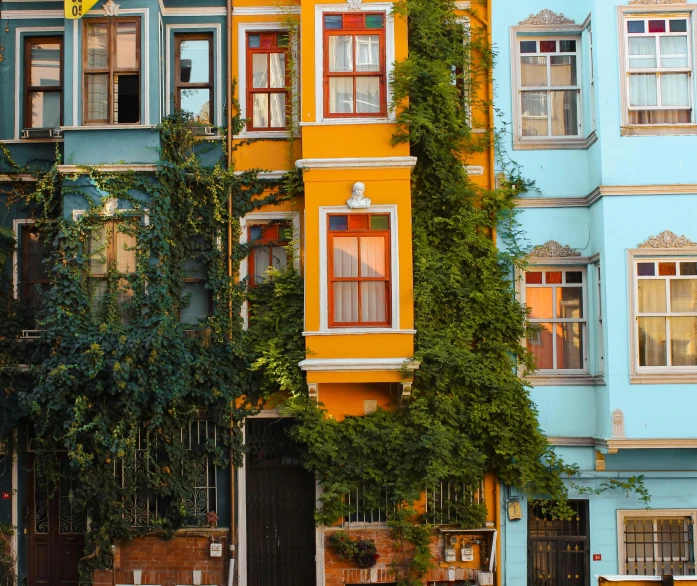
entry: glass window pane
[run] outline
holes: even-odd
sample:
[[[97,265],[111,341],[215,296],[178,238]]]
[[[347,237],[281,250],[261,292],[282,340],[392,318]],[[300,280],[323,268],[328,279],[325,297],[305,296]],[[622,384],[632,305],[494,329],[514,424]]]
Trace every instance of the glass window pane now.
[[[630,106],[657,106],[657,79],[655,74],[651,73],[649,74],[634,74],[630,75]]]
[[[389,230],[389,216],[371,216],[370,221],[370,230]]]
[[[637,263],[637,276],[655,276],[655,263],[651,262],[647,263]]]
[[[645,33],[645,23],[642,19],[641,21],[627,21],[627,27],[628,33]]]
[[[91,230],[89,245],[90,265],[90,271],[92,275],[106,274],[107,270],[107,246],[109,226],[102,226]]]
[[[135,236],[116,231],[116,257],[117,263],[116,268],[118,272],[130,274],[134,273],[136,268],[136,250],[135,252],[136,241]]]
[[[282,88],[286,87],[286,70],[285,61],[286,57],[285,53],[272,53],[269,55],[270,65],[270,88]]]
[[[560,48],[560,52],[576,52],[576,40],[559,40]]]
[[[684,276],[688,276],[697,275],[697,262],[680,262],[680,274]]]
[[[61,95],[60,92],[30,92],[31,109],[31,128],[56,128],[60,126]]]
[[[365,24],[366,28],[371,29],[375,29],[382,28],[384,23],[384,16],[381,14],[367,14],[365,20]]]
[[[353,113],[353,78],[339,77],[341,78],[330,78],[329,87],[329,109],[330,113]]]
[[[526,276],[525,281],[528,284],[542,284],[542,280],[543,272],[535,272],[529,271],[531,272],[526,272]]]
[[[521,85],[524,87],[528,87],[547,86],[547,66],[546,68],[547,57],[537,57],[525,56],[521,58]]]
[[[557,323],[556,328],[557,356],[557,369],[582,369],[584,361],[583,354],[583,324],[577,323]]]
[[[275,128],[284,128],[286,125],[286,103],[285,99],[286,95],[285,93],[275,93],[270,95],[270,127]]]
[[[358,277],[358,237],[333,237],[333,277],[346,278]]]
[[[361,294],[361,322],[385,323],[386,319],[386,286],[385,282],[360,282]]]
[[[118,285],[117,296],[117,303],[121,324],[129,324],[131,321],[131,310],[128,306],[133,298],[133,291],[130,287],[129,282],[125,279],[120,279]]]
[[[269,87],[268,56],[266,53],[257,53],[252,55],[252,88],[265,88]]]
[[[360,252],[361,264],[360,273],[362,277],[386,277],[386,259],[385,238],[381,237],[361,237],[360,242]]]
[[[252,34],[248,35],[248,44],[249,48],[259,48],[261,44],[261,35],[257,34]]]
[[[545,282],[548,284],[562,284],[562,271],[547,271],[545,274]]]
[[[249,239],[252,241],[258,240],[262,237],[262,233],[263,227],[259,225],[254,225],[256,226],[250,226],[249,229]]]
[[[583,283],[583,273],[579,271],[566,271],[565,282],[568,283]]]
[[[656,67],[656,42],[654,37],[632,37],[628,39],[629,57],[629,68],[651,68]]]
[[[341,15],[325,15],[324,20],[324,25],[325,29],[339,29],[343,28],[343,20]]]
[[[93,74],[87,76],[88,120],[108,120],[108,94],[109,78],[108,74]]]
[[[526,289],[526,304],[531,310],[530,315],[531,319],[548,318],[553,318],[553,302],[552,293],[553,289],[550,287],[536,287]]]
[[[353,36],[347,35],[343,36],[337,35],[333,35],[329,37],[329,72],[351,72],[354,70],[353,63]]]
[[[528,349],[532,354],[538,369],[548,370],[553,368],[553,338],[552,334],[553,328],[553,324],[549,323],[534,324],[540,327],[540,331],[532,333],[530,337],[527,341],[527,345]]]
[[[640,279],[638,282],[638,309],[639,313],[659,313],[666,312],[666,297],[665,280],[661,279],[653,280]]]
[[[669,28],[670,32],[687,32],[687,20],[681,19],[683,20],[669,20]]]
[[[61,65],[60,44],[56,43],[31,44],[31,52],[30,85],[34,87],[43,86],[60,86],[60,69]]]
[[[288,47],[289,45],[289,34],[279,33],[277,35],[277,47]]]
[[[340,231],[348,230],[348,216],[344,215],[339,216],[330,216],[329,225],[330,230],[342,230]]]
[[[552,86],[567,86],[576,85],[577,83],[576,56],[567,55],[563,56],[550,56],[550,77]]]
[[[380,113],[380,78],[376,77],[358,77],[356,80],[356,113]]]
[[[697,366],[697,317],[670,317],[671,335],[671,360],[673,366]]]
[[[136,23],[130,23],[117,22],[116,29],[116,68],[124,68],[133,69],[137,67],[137,53],[136,30]]]
[[[271,264],[269,249],[269,247],[264,245],[260,245],[253,248],[254,272],[254,283],[260,283],[266,280],[266,273]]]
[[[279,239],[282,241],[288,242],[292,240],[293,236],[293,232],[291,227],[287,225],[280,225],[279,228]]]
[[[673,74],[663,73],[661,79],[661,97],[663,106],[689,106],[690,102],[690,97],[689,82],[690,76],[686,73]]]
[[[557,305],[557,317],[562,318],[583,318],[583,289],[580,287],[560,287],[556,289]]]
[[[557,136],[577,136],[580,130],[578,116],[578,92],[575,90],[551,91],[552,119],[552,135]]]
[[[210,89],[183,88],[179,90],[180,92],[180,102],[181,110],[191,113],[195,122],[206,123],[210,123],[211,119],[210,114]]]
[[[265,128],[269,126],[268,113],[269,94],[253,94],[253,110],[252,123],[255,128]]]
[[[208,83],[210,80],[210,40],[199,39],[197,40],[182,40],[180,44],[180,81],[184,83]]]
[[[95,315],[99,315],[103,308],[104,299],[106,296],[108,291],[107,287],[107,283],[105,279],[102,279],[95,281],[95,287],[92,299],[92,313]]]
[[[358,35],[356,38],[356,71],[363,72],[380,72],[380,37],[376,35]]]
[[[688,45],[686,36],[665,36],[660,38],[661,63],[662,67],[677,67],[686,68],[688,65]]]
[[[666,366],[666,318],[662,317],[639,317],[638,322],[639,344],[639,366]]]
[[[547,92],[521,92],[521,99],[522,136],[548,136],[548,113]]]
[[[339,282],[333,284],[334,294],[334,311],[333,316],[334,322],[341,323],[358,323],[358,282]]]
[[[671,312],[677,313],[688,312],[697,312],[697,279],[673,279],[670,283],[671,307]]]
[[[29,281],[43,280],[48,278],[46,262],[44,262],[50,254],[50,248],[44,245],[38,233],[30,230],[27,235],[25,242],[24,259],[26,276]]]
[[[107,54],[108,33],[107,32],[107,24],[90,23],[87,20],[87,69],[103,69],[108,67]]]
[[[520,53],[537,53],[537,41],[520,41]]]
[[[271,249],[271,266],[275,269],[281,271],[286,271],[288,264],[288,255],[285,247],[281,246],[272,246]]]
[[[210,301],[210,291],[207,290],[204,283],[185,283],[182,289],[182,305],[180,313],[180,323],[196,324],[206,319],[209,315]]]
[[[659,276],[676,276],[676,262],[659,262]]]
[[[659,20],[649,20],[648,23],[649,33],[657,33],[666,32],[666,27],[664,18]]]
[[[122,74],[114,76],[114,119],[116,123],[137,123],[139,120],[140,104],[140,79],[138,74]]]
[[[555,53],[556,51],[556,41],[552,40],[553,41],[540,41],[540,52],[543,53]]]

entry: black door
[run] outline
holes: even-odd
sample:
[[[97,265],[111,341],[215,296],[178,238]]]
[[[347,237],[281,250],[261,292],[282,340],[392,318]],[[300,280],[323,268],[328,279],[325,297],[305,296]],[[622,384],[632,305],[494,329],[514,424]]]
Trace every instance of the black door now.
[[[249,419],[246,424],[246,443],[248,450],[246,458],[247,506],[248,586],[312,586],[316,583],[315,564],[315,529],[314,520],[315,498],[315,485],[313,475],[302,467],[298,447],[287,435],[286,431],[293,422],[286,419]]]
[[[588,500],[568,501],[575,514],[571,520],[565,521],[554,519],[543,513],[539,506],[528,506],[528,586],[589,586],[589,563],[590,562]]]
[[[77,507],[73,497],[74,482],[71,476],[66,462],[62,460],[60,481],[52,494],[46,481],[35,469],[33,464],[29,472],[28,483],[30,488],[29,515],[27,526],[28,542],[28,586],[73,586],[79,584],[78,565],[84,549],[85,516],[82,510]]]

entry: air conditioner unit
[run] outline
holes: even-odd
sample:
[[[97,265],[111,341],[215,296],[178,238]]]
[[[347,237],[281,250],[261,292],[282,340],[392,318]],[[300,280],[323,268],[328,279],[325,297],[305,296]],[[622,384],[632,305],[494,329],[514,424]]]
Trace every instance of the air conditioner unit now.
[[[35,138],[58,138],[62,136],[62,131],[58,128],[33,128],[29,129],[22,129],[22,138],[30,139]]]
[[[20,339],[28,340],[39,339],[41,338],[42,330],[22,330],[22,335],[21,333]]]
[[[212,126],[208,126],[194,125],[192,128],[192,134],[195,136],[215,136],[216,134],[214,129]]]

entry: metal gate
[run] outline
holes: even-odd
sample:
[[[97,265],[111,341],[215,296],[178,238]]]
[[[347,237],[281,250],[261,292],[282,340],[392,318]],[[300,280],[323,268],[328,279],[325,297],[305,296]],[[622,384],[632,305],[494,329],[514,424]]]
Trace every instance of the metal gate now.
[[[563,521],[543,514],[540,506],[528,505],[528,586],[589,586],[589,564],[590,559],[588,501],[583,500],[568,502],[576,514],[571,520]]]
[[[248,586],[313,586],[316,582],[315,559],[315,484],[313,475],[302,467],[298,446],[288,436],[286,432],[292,421],[285,419],[249,419],[246,424],[246,443],[248,450],[246,458],[247,502],[247,540]]]

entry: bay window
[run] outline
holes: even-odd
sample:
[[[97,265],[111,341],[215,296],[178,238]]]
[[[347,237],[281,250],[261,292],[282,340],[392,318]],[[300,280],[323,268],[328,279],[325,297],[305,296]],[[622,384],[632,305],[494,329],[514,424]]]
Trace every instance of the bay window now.
[[[654,16],[627,15],[624,22],[626,83],[627,103],[627,123],[631,125],[663,125],[688,124],[693,121],[692,107],[694,82],[693,75],[691,27],[691,18],[685,14],[666,17],[658,13]]]
[[[527,341],[528,350],[533,354],[538,369],[548,374],[581,373],[587,369],[586,346],[587,329],[586,310],[586,288],[585,269],[579,268],[562,268],[528,269],[525,274],[524,287],[524,302],[530,310],[529,321],[539,329],[531,334]]]
[[[288,266],[288,254],[286,248],[292,239],[292,230],[290,224],[280,223],[267,223],[265,224],[254,224],[248,226],[248,241],[253,244],[249,256],[248,272],[249,276],[249,285],[253,287],[267,279],[267,273],[270,268],[282,271],[286,270]]]
[[[249,32],[246,39],[247,55],[247,111],[250,115],[247,130],[283,130],[287,128],[287,109],[289,80],[288,75],[287,53],[289,49],[289,38],[286,32]]]
[[[137,18],[97,19],[85,19],[83,42],[83,69],[84,73],[83,88],[84,124],[134,124],[140,122],[140,23]]]
[[[328,226],[328,257],[329,327],[372,326],[386,327],[391,325],[390,288],[390,217],[386,214],[331,214],[327,216]]]
[[[325,117],[375,116],[387,116],[385,38],[385,13],[345,13],[343,14],[325,14],[323,18],[324,36],[324,91]]]
[[[213,116],[213,63],[212,34],[189,34],[175,35],[175,101],[177,109],[190,113],[195,122],[210,124]]]
[[[51,38],[29,38],[25,40],[24,102],[24,128],[31,129],[55,129],[61,126],[62,112],[63,72],[62,67],[62,54],[63,42],[62,38],[55,37]]]

